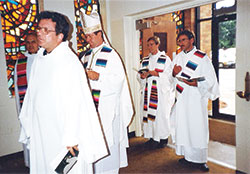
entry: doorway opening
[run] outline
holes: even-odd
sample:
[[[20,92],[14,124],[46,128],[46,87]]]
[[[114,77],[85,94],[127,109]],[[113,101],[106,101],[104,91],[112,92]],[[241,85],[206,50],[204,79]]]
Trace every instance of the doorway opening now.
[[[213,64],[219,81],[221,94],[220,98],[212,103],[210,102],[209,114],[211,118],[226,120],[230,121],[235,122],[235,83],[236,49],[236,2],[237,1],[233,0],[222,1],[215,3],[202,6],[196,8],[196,25],[197,47],[206,52],[212,59]]]
[[[139,28],[140,34],[140,57],[141,59],[149,54],[146,46],[148,38],[152,36],[160,36],[161,42],[165,43],[159,47],[163,50],[159,51],[165,51],[168,56],[173,60],[176,54],[178,54],[178,48],[176,42],[176,36],[181,29],[189,29],[195,33],[197,42],[196,44],[197,48],[205,52],[211,59],[217,75],[220,86],[221,97],[215,102],[209,102],[208,108],[209,110],[210,138],[209,149],[214,150],[209,153],[209,159],[215,162],[231,168],[235,168],[235,97],[235,69],[236,51],[235,47],[236,15],[236,2],[230,0],[231,6],[228,0],[226,4],[222,1],[215,3],[162,15],[150,17],[138,20],[136,23],[144,24],[147,23],[147,25],[139,25],[145,27]],[[229,161],[226,161],[227,155],[230,156]],[[222,157],[224,153],[225,158]]]

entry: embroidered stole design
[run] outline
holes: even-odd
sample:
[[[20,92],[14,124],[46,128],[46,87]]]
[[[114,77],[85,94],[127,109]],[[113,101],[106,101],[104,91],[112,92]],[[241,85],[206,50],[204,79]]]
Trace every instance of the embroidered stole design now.
[[[189,60],[186,65],[186,67],[194,71],[195,71],[198,65],[199,64],[195,64],[197,63],[190,61],[192,60]]]
[[[94,102],[96,109],[98,109],[100,94],[100,92],[102,91],[98,90],[92,89],[92,94]]]
[[[187,73],[183,72],[182,71],[181,76],[186,78],[189,79],[191,78],[191,74],[195,71],[198,66],[198,63],[192,62],[194,61],[189,60],[186,65],[187,69],[192,70],[190,71],[185,72]],[[200,58],[203,58],[206,54],[198,50],[195,53],[194,51],[194,55]],[[176,86],[176,90],[180,93],[182,93],[184,89],[181,85],[177,84]]]
[[[19,58],[17,64],[17,85],[19,97],[20,109],[22,106],[23,102],[27,87],[27,76],[26,71],[27,61],[27,57],[23,57],[25,58]]]
[[[155,71],[159,73],[164,71],[165,64],[166,60],[166,57],[163,55],[162,55],[158,58],[157,63],[157,68],[156,66]]]
[[[147,105],[148,101],[147,103],[148,93],[148,82],[146,82],[146,84],[144,92],[144,110],[143,108],[144,111],[143,122],[147,123],[148,121],[147,115],[148,107]]]
[[[183,93],[181,92],[185,89],[183,87],[178,84],[176,86],[176,90],[181,93]]]
[[[146,83],[146,85],[144,95],[144,111],[143,122],[146,123],[148,122],[148,120],[154,121],[156,117],[157,108],[158,104],[158,96],[157,85],[157,81],[155,80],[153,80],[152,83],[150,96],[149,103],[149,107],[148,104],[148,83]]]
[[[89,56],[88,57],[87,61],[83,63],[84,68],[87,68],[90,61],[89,69],[90,68],[91,70],[92,66],[93,60],[95,56],[97,53],[104,54],[105,54],[105,55],[100,57],[106,57],[106,55],[109,56],[106,54],[109,54],[112,50],[111,48],[104,46],[102,47],[100,47],[95,53],[91,50],[88,51],[85,55],[85,57]],[[94,102],[96,109],[98,109],[100,96],[101,90],[92,89],[92,94]],[[105,68],[107,64],[107,62],[108,60],[102,58],[98,58],[95,63],[95,66],[97,66]],[[91,60],[88,59],[91,58]],[[98,55],[99,57],[99,54]]]
[[[108,60],[102,59],[97,59],[96,62],[96,66],[106,67],[107,61]]]
[[[146,85],[144,93],[144,99],[143,122],[147,124],[148,120],[154,121],[156,117],[158,102],[158,96],[157,85],[157,81],[155,80],[152,81],[151,91],[150,95],[149,104],[148,103],[148,82],[146,82]],[[163,55],[161,55],[157,60],[157,64],[155,70],[156,71],[159,73],[163,72],[164,70],[166,59],[167,57]],[[144,68],[148,66],[149,64],[149,57],[147,57],[143,59],[142,64],[142,68]]]
[[[149,65],[149,61],[150,60],[147,59],[143,60],[142,65],[143,68],[147,67]]]
[[[151,89],[150,100],[149,105],[148,118],[149,120],[154,121],[156,116],[157,107],[158,101],[157,84],[157,81],[155,80],[153,80]]]

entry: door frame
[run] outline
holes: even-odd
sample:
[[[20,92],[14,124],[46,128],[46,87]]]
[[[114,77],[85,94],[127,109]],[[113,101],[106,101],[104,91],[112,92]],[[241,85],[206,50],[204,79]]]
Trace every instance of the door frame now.
[[[167,6],[166,6],[148,11],[142,12],[138,14],[129,14],[123,17],[124,24],[123,29],[124,27],[124,45],[125,53],[124,57],[125,63],[125,67],[131,71],[127,71],[128,78],[129,78],[132,96],[134,102],[135,114],[133,122],[129,128],[129,132],[135,131],[135,136],[142,136],[142,131],[140,117],[140,93],[137,91],[140,91],[140,86],[136,78],[136,72],[131,70],[138,67],[140,58],[139,49],[139,38],[140,36],[139,31],[136,30],[136,21],[142,19],[163,14],[174,12],[180,10],[187,9],[195,7],[213,3],[220,0],[194,0],[190,1],[180,0],[182,1],[172,2]]]

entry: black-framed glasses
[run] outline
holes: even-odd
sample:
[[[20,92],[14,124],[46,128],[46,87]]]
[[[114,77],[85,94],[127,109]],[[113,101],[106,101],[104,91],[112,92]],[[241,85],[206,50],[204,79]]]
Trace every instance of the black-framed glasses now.
[[[36,30],[36,32],[41,32],[45,34],[46,35],[47,35],[51,32],[57,32],[54,30],[49,30],[48,28],[44,27],[37,27]]]

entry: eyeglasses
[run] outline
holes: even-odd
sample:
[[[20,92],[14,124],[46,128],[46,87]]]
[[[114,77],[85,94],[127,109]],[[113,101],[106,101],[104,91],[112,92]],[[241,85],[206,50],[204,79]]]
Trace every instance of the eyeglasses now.
[[[57,32],[53,30],[49,30],[48,28],[44,27],[37,27],[36,30],[36,32],[40,32],[40,31],[46,35],[47,35],[51,32]]]
[[[177,40],[177,43],[180,43],[190,39],[186,38],[184,38],[182,39]]]

